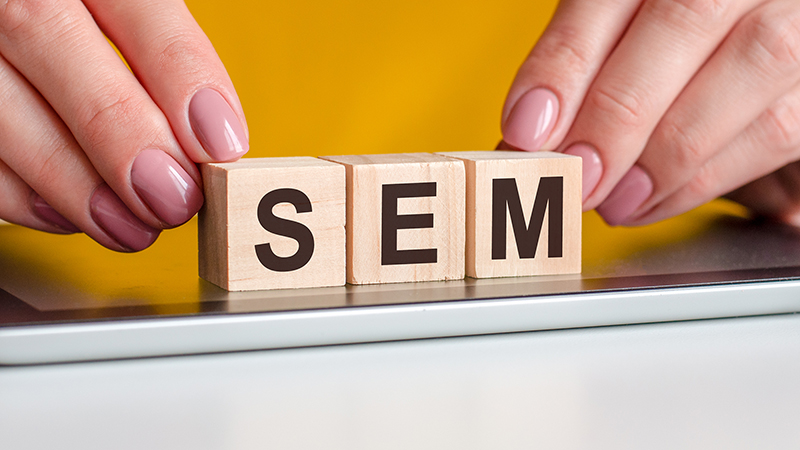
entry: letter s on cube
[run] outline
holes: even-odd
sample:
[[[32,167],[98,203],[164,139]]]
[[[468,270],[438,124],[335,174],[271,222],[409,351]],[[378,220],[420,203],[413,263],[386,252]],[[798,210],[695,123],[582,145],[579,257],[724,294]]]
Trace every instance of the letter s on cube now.
[[[346,212],[345,169],[341,165],[310,157],[287,157],[283,158],[247,158],[234,163],[201,164],[205,190],[205,203],[199,214],[198,231],[199,272],[201,277],[229,291],[339,286],[345,284],[345,216]]]

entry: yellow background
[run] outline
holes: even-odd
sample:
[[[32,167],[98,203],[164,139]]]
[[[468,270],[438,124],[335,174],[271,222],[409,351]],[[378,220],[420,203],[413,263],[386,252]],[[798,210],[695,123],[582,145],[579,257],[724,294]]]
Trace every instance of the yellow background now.
[[[251,139],[250,157],[286,155],[321,155],[402,152],[482,150],[494,148],[500,137],[500,113],[504,98],[517,69],[548,22],[557,2],[553,0],[460,0],[340,0],[248,1],[190,0],[186,3],[214,44],[233,80],[247,116]],[[118,254],[102,248],[84,235],[54,236],[14,226],[0,229],[0,259],[6,262],[3,269],[38,274],[45,284],[48,278],[74,287],[77,292],[89,292],[100,304],[122,298],[139,299],[155,305],[195,301],[203,284],[197,277],[196,220],[185,226],[164,232],[153,247],[134,255]],[[684,239],[704,228],[721,211],[738,211],[718,203],[680,218],[640,229],[608,228],[595,213],[584,214],[583,263],[617,258],[672,241]],[[76,264],[62,263],[75,255]]]
[[[216,48],[231,75],[244,108],[251,134],[251,156],[318,155],[399,152],[474,150],[494,148],[500,137],[500,114],[505,95],[517,69],[548,22],[555,7],[556,1],[482,0],[346,0],[246,1],[190,0],[186,3]]]

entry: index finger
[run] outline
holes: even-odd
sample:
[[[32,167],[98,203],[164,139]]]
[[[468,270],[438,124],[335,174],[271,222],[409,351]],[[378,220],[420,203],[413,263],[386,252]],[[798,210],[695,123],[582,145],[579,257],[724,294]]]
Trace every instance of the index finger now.
[[[84,0],[86,5],[103,31],[116,45],[145,89],[166,116],[184,152],[195,162],[217,162],[237,160],[249,150],[249,138],[245,119],[240,102],[226,69],[209,40],[181,0]]]
[[[531,151],[556,149],[566,135],[591,84],[604,62],[611,53],[637,10],[642,0],[564,0],[559,5],[550,23],[520,68],[507,96],[502,115],[503,140],[516,149]]]

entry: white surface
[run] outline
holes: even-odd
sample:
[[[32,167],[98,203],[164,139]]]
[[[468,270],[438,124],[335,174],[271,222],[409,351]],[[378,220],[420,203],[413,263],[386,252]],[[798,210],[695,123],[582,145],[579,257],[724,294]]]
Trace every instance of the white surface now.
[[[539,332],[492,336],[110,362],[0,368],[0,449],[302,449],[563,449],[797,449],[800,442],[800,315],[777,316]]]

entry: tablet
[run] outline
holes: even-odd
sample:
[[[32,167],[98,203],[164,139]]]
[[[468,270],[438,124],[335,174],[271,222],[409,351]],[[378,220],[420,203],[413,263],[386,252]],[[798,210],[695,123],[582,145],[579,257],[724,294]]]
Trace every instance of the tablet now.
[[[14,226],[0,226],[0,365],[37,364],[301,347],[659,322],[800,312],[800,233],[792,227],[745,218],[728,204],[717,203],[651,227],[611,229],[592,213],[584,215],[583,272],[578,275],[507,278],[246,292],[227,292],[197,277],[196,225],[192,223],[164,234],[153,248],[136,255],[112,254],[81,236],[53,236]]]

